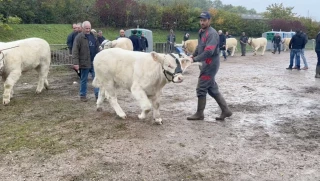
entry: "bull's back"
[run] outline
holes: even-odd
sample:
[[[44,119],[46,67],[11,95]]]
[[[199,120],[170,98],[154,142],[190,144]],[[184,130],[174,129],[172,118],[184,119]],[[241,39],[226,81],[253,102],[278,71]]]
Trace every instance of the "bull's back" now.
[[[134,58],[138,52],[127,50],[120,48],[109,48],[111,49],[107,49],[103,50],[96,55],[93,63],[96,74],[95,76],[100,80],[98,81],[105,83],[111,81],[115,82],[118,86],[126,88],[130,88],[133,80],[134,66],[136,59]]]
[[[229,46],[227,47],[232,47],[237,46],[237,40],[234,38],[228,38],[227,40],[226,38],[226,44]]]
[[[18,66],[18,63],[20,67],[21,66],[22,71],[27,71],[35,68],[42,64],[49,66],[51,61],[51,56],[50,47],[47,41],[44,40],[39,38],[28,38],[26,39],[10,42],[9,41],[7,46],[13,47],[18,45],[18,47],[11,49],[6,52],[7,54],[7,59],[6,57],[7,64],[11,67],[9,68],[14,68]]]

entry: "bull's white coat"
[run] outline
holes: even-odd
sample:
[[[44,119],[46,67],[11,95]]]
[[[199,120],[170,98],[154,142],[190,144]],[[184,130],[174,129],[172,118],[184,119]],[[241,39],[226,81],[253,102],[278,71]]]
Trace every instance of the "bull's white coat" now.
[[[248,40],[248,44],[252,47],[254,51],[254,55],[256,55],[257,50],[260,48],[262,48],[262,52],[261,55],[264,55],[266,49],[267,43],[267,39],[263,37],[259,38],[249,38]]]
[[[192,39],[185,41],[184,48],[184,52],[185,50],[186,54],[192,54],[194,53],[196,48],[198,44],[198,40],[196,39]]]
[[[0,74],[4,82],[3,104],[5,105],[9,103],[13,95],[13,88],[15,84],[19,79],[23,72],[26,72],[35,69],[39,74],[39,79],[37,88],[35,93],[40,93],[44,88],[48,88],[48,84],[47,77],[51,61],[51,56],[50,47],[47,41],[39,38],[28,38],[21,40],[10,42],[0,44],[0,50],[11,47],[18,46],[18,47],[6,50],[3,51],[4,57],[0,62]]]
[[[237,46],[238,40],[235,38],[229,38],[227,39],[226,40],[226,50],[229,50],[227,49],[232,48],[232,51],[231,56],[234,56],[235,51]]]
[[[169,55],[162,54],[154,52],[149,53],[125,50],[120,48],[112,48],[110,49],[105,49],[97,54],[94,60],[95,77],[92,83],[94,87],[100,88],[97,104],[97,110],[102,111],[102,104],[106,96],[110,104],[113,108],[118,116],[125,119],[126,115],[117,102],[117,88],[123,88],[129,90],[137,101],[138,101],[142,110],[141,114],[138,115],[139,119],[144,119],[149,111],[153,108],[153,117],[156,123],[162,124],[162,120],[160,116],[159,108],[160,104],[160,96],[162,88],[169,82],[163,72],[163,68],[171,73],[174,73],[177,66],[175,59]],[[173,77],[174,82],[182,82],[183,76],[179,74]],[[173,76],[167,75],[170,80]]]
[[[104,40],[101,45],[104,46],[104,49],[115,48],[120,48],[133,51],[133,46],[132,42],[129,38],[123,37],[125,38],[119,38],[116,40],[111,41],[107,40]]]
[[[284,46],[284,50],[285,52],[288,48],[289,50],[289,44],[291,40],[291,38],[284,38],[283,41]]]

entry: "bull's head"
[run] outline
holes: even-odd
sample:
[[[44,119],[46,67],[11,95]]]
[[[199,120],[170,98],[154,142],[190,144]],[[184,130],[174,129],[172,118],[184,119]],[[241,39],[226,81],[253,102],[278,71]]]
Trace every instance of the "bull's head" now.
[[[248,43],[251,47],[252,42],[252,38],[250,38],[252,37],[248,38]]]
[[[100,46],[100,50],[107,49],[111,48],[115,46],[112,41],[110,41],[106,39],[106,40],[103,41]]]
[[[181,83],[183,80],[183,78],[181,66],[180,62],[174,55],[170,54],[166,54],[163,56],[155,52],[151,52],[151,54],[154,60],[160,63],[162,67],[165,78],[166,76],[167,81],[175,83]]]

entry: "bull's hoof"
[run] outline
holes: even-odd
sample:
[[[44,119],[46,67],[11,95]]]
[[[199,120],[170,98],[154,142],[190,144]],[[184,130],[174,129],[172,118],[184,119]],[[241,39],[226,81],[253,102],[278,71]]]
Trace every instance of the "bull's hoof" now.
[[[39,94],[43,91],[41,90],[35,90],[37,91],[34,93]]]
[[[160,118],[156,119],[154,119],[154,123],[157,125],[162,125],[163,123],[162,124],[162,119]]]
[[[5,106],[9,104],[10,102],[10,100],[8,99],[4,99],[3,101],[3,105],[5,105]]]
[[[118,115],[120,118],[125,120],[127,117],[125,114],[123,115]]]
[[[138,117],[140,120],[145,119],[147,117],[145,115],[141,114],[139,114]]]
[[[97,107],[97,112],[102,112],[103,109],[100,107],[98,109]]]

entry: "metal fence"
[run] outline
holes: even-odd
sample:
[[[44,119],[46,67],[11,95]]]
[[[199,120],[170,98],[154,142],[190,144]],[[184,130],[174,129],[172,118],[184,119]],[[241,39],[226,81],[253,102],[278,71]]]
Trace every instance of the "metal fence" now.
[[[69,55],[69,51],[67,45],[65,44],[50,44],[51,52],[51,66],[58,66],[67,65],[71,65],[73,64],[72,59]],[[168,44],[165,42],[156,42],[155,44],[154,42],[154,48],[152,49],[156,52],[161,53],[168,53],[170,50],[169,44]],[[173,46],[172,48],[174,48]]]
[[[69,52],[68,48],[66,44],[50,44],[51,52],[51,66],[69,65],[73,65],[71,57],[69,56]]]

